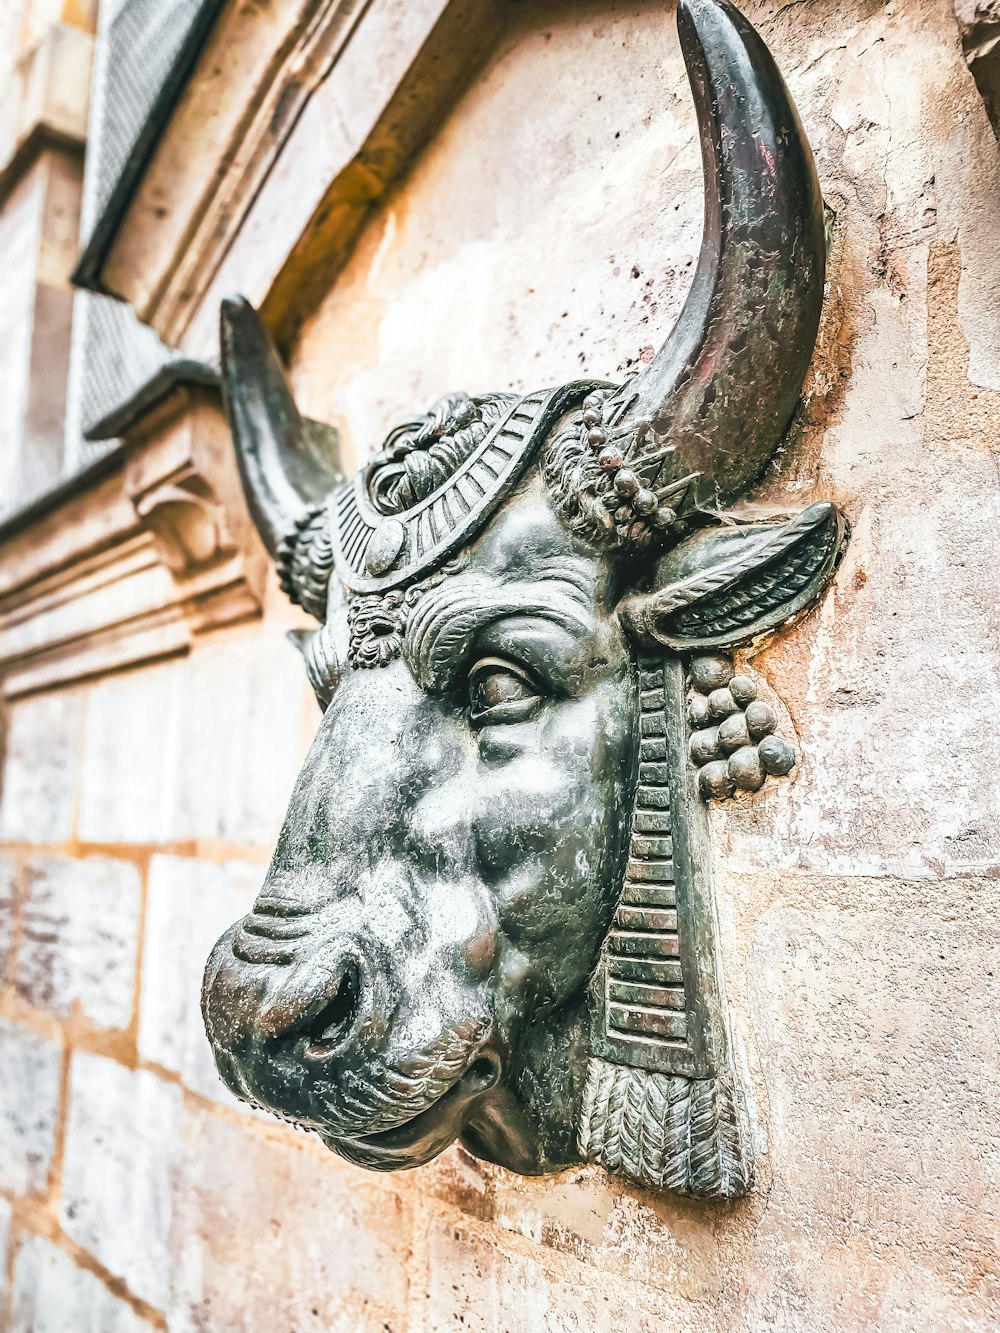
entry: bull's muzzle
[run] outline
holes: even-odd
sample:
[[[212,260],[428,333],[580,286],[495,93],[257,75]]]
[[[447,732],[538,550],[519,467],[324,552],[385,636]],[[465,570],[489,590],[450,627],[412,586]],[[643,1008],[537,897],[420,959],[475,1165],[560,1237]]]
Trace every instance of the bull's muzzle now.
[[[391,1021],[393,1006],[388,999],[389,984],[376,985],[373,968],[357,942],[348,940],[305,943],[309,934],[301,925],[293,938],[304,942],[297,950],[290,948],[293,936],[281,930],[264,933],[257,910],[225,934],[216,945],[206,971],[203,1001],[212,1046],[232,1059],[258,1068],[294,1058],[312,1064],[351,1060],[362,1037],[367,1051],[375,1052]]]
[[[501,1062],[485,1017],[433,1015],[434,1035],[414,1041],[413,1014],[401,1015],[403,988],[392,958],[380,955],[377,944],[332,930],[320,914],[274,906],[261,898],[249,916],[226,932],[216,945],[206,969],[202,1001],[206,1025],[220,1073],[236,1096],[319,1132],[328,1145],[365,1165],[392,1167],[426,1161],[461,1132],[469,1107],[495,1088],[501,1077]]]

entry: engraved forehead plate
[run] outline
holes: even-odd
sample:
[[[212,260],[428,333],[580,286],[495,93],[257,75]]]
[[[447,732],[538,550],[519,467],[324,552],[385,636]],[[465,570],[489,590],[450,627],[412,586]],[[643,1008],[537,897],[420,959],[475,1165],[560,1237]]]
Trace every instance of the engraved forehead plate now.
[[[476,535],[521,478],[558,417],[579,404],[600,381],[577,381],[553,390],[538,390],[520,399],[495,426],[465,462],[442,485],[414,507],[393,517],[391,564],[387,564],[386,516],[375,509],[368,491],[369,468],[333,490],[329,500],[334,561],[337,571],[348,590],[362,594],[380,593],[411,582],[452,555]]]

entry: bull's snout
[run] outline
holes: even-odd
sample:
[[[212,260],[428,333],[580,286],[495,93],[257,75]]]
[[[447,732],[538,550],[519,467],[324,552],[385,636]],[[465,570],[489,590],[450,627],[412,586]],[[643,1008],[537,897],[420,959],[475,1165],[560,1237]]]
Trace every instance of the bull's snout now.
[[[311,1061],[328,1060],[349,1050],[365,1020],[372,1016],[372,989],[359,956],[347,954],[332,965],[325,965],[320,969],[296,968],[259,1014],[258,1027],[263,1039],[280,1047],[295,1047],[302,1058]]]
[[[202,1005],[213,1047],[238,1061],[280,1058],[291,1055],[313,1063],[348,1056],[363,1031],[368,1043],[387,1025],[389,1013],[379,1014],[371,968],[360,949],[347,942],[310,951],[290,967],[247,962],[239,946],[243,924],[227,932],[217,944],[206,971]]]

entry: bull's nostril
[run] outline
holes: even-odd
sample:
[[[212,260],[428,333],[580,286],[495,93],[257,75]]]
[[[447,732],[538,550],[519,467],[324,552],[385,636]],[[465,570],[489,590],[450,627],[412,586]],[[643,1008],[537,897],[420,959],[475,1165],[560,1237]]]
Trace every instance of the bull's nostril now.
[[[335,993],[307,1013],[296,1027],[296,1035],[305,1035],[308,1039],[305,1051],[306,1057],[321,1058],[333,1053],[353,1027],[358,1011],[360,999],[360,979],[356,967],[349,963],[342,971]]]
[[[471,1083],[484,1091],[494,1086],[499,1081],[500,1069],[498,1062],[492,1057],[482,1056],[474,1061],[467,1072],[466,1079]]]

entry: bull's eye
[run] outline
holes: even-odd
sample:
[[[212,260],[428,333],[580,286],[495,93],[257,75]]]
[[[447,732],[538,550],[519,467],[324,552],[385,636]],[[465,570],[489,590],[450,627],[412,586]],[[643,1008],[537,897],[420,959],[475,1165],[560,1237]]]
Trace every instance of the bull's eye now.
[[[534,713],[541,701],[541,694],[525,671],[510,661],[493,657],[480,659],[471,669],[468,679],[470,719],[473,726],[478,727],[525,721]]]

